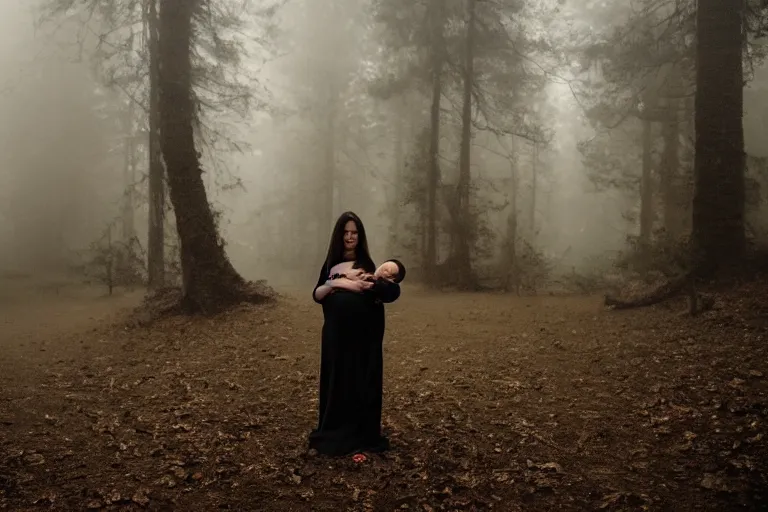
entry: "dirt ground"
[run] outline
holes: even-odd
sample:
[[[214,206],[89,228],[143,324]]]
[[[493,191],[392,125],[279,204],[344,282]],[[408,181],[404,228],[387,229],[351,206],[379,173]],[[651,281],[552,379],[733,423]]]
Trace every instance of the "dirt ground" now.
[[[305,438],[316,422],[320,310],[306,295],[283,298],[277,305],[245,308],[214,319],[167,319],[149,329],[119,323],[138,295],[60,297],[1,306],[0,427],[0,508],[14,511],[103,509],[283,511],[326,510],[498,510],[715,511],[768,509],[767,397],[768,285],[760,283],[721,293],[713,310],[696,319],[681,315],[683,303],[631,311],[604,311],[599,297],[516,297],[487,294],[432,294],[410,288],[388,311],[385,365],[384,425],[394,449],[361,462],[307,455]]]

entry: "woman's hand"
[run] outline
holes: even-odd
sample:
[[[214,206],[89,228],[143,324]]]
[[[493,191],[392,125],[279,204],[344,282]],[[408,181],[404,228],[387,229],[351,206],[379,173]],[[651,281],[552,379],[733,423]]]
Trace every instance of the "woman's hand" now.
[[[345,274],[346,278],[352,281],[359,281],[364,279],[367,274],[363,269],[353,269],[346,273]]]
[[[356,281],[352,281],[354,289],[353,291],[362,292],[371,289],[374,283],[369,281],[363,280],[358,280]]]
[[[348,291],[357,292],[362,292],[369,289],[373,286],[372,282],[362,280],[362,279],[355,280],[348,278],[339,278],[328,282],[330,283],[328,284],[334,288],[343,289]]]

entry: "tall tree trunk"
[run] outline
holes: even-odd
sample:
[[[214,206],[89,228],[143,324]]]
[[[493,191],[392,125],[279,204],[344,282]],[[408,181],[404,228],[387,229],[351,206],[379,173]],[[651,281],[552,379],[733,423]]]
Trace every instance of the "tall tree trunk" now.
[[[641,252],[647,251],[650,246],[654,215],[653,206],[652,152],[652,123],[649,117],[642,118],[643,133],[642,134],[642,171],[640,187],[641,210],[640,213],[640,232],[639,243]]]
[[[467,31],[465,43],[465,56],[463,94],[462,125],[459,164],[459,174],[456,193],[457,197],[455,218],[456,222],[454,265],[459,287],[468,288],[473,284],[470,251],[470,242],[472,221],[470,205],[472,114],[472,93],[474,74],[474,45],[476,25],[476,0],[467,0]]]
[[[518,200],[519,180],[517,168],[515,163],[510,155],[511,186],[510,189],[510,202],[509,213],[507,217],[507,223],[506,236],[502,250],[502,267],[503,281],[502,286],[504,291],[508,292],[512,284],[518,296],[520,292],[520,278],[517,257],[517,238],[519,213],[518,210]]]
[[[395,133],[393,166],[394,164],[393,175],[394,185],[392,189],[388,208],[390,221],[390,225],[388,245],[390,254],[395,254],[400,246],[400,238],[401,228],[400,211],[402,207],[402,194],[405,162],[404,149],[404,144],[406,120],[408,115],[406,98],[403,96],[399,99],[395,113]]]
[[[694,171],[695,149],[695,99],[692,97],[687,97],[683,103],[684,104],[683,111],[684,123],[682,130],[681,165],[680,192],[681,198],[681,219],[682,233],[690,236],[692,228],[692,209],[695,180]]]
[[[420,270],[422,274],[422,280],[429,284],[434,277],[434,274],[427,274],[428,264],[427,266],[428,255],[429,213],[428,200],[427,181],[429,177],[429,150],[426,154],[424,169],[426,169],[424,185],[425,189],[410,192],[416,194],[418,217],[417,223],[418,233],[419,255]],[[424,141],[428,149],[429,147],[432,135],[430,124],[428,124],[419,131],[421,136],[416,139],[416,147],[418,147],[420,141]],[[419,172],[422,168],[417,164],[411,172]]]
[[[232,265],[225,253],[223,243],[219,238],[213,214],[208,202],[194,137],[195,109],[192,93],[191,50],[193,33],[192,26],[193,15],[200,7],[200,0],[161,0],[159,13],[160,109],[159,115],[162,153],[166,164],[171,198],[179,236],[183,284],[183,307],[189,312],[211,313],[246,299],[245,282]]]
[[[692,238],[697,273],[702,276],[712,275],[722,267],[736,262],[743,257],[746,247],[744,212],[745,192],[745,160],[742,118],[743,112],[743,70],[742,57],[744,1],[724,2],[720,0],[699,0],[696,20],[697,34],[696,60],[697,72],[695,110],[696,149],[695,158],[695,190],[693,199]]]
[[[662,133],[664,143],[660,166],[660,184],[663,207],[663,226],[668,241],[677,241],[682,234],[683,230],[681,219],[681,202],[679,142],[680,132],[679,103],[676,98],[668,98],[666,102],[665,118],[663,122]]]
[[[532,152],[532,178],[530,210],[530,239],[532,243],[535,239],[536,235],[536,215],[538,186],[538,174],[539,152],[538,142],[534,141]]]
[[[322,172],[318,174],[319,183],[317,189],[323,192],[317,195],[317,199],[320,203],[318,209],[321,221],[321,226],[317,233],[318,239],[318,251],[320,259],[324,259],[329,240],[329,234],[335,220],[335,195],[337,183],[336,160],[336,123],[338,95],[336,88],[331,82],[334,77],[329,77],[326,108],[319,122],[322,127],[320,134],[323,153],[323,163]]]
[[[326,225],[329,229],[333,226],[335,209],[334,200],[336,186],[336,108],[338,97],[335,87],[331,87],[328,100],[328,109],[325,129],[327,138],[325,148],[325,174],[326,192],[324,210],[324,216],[326,220]]]
[[[150,289],[159,289],[165,285],[165,229],[164,225],[165,197],[164,169],[161,155],[159,121],[159,72],[158,23],[157,0],[147,0],[145,12],[149,61],[149,115],[148,146],[149,159],[148,180],[148,191],[149,205],[147,262],[148,274],[148,285]]]
[[[425,257],[423,261],[425,282],[435,285],[437,265],[437,195],[440,178],[439,153],[440,139],[440,125],[441,121],[440,110],[442,91],[442,78],[445,59],[445,51],[443,34],[444,26],[444,11],[443,0],[432,0],[430,4],[431,34],[431,67],[432,93],[430,113],[430,137],[429,160],[427,179],[427,220]]]
[[[122,236],[123,242],[127,243],[135,237],[135,224],[134,197],[136,150],[135,144],[136,134],[134,128],[134,112],[135,104],[130,100],[124,125],[126,133],[124,145],[123,193],[122,216]]]

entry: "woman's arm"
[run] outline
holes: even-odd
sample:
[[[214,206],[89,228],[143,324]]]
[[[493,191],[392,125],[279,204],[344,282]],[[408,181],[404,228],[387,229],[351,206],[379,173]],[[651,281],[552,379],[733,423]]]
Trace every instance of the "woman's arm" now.
[[[317,284],[313,291],[312,295],[313,299],[316,303],[321,303],[326,296],[332,291],[332,287],[329,285],[328,272],[326,265],[323,265],[321,269]]]
[[[351,278],[343,277],[345,278],[328,279],[328,274],[325,265],[321,270],[317,285],[313,291],[313,299],[316,303],[320,303],[331,293],[336,289],[342,289],[354,292],[361,292],[372,287],[373,283],[361,280],[360,276],[364,273],[360,272],[354,272],[350,274]]]
[[[345,278],[335,278],[337,279],[328,280],[316,288],[313,295],[315,302],[320,303],[335,290],[340,289],[346,290],[359,293],[372,287],[373,283],[362,281],[356,281]]]
[[[331,281],[330,280],[316,287],[313,293],[313,299],[316,303],[320,303],[335,289],[331,285]]]

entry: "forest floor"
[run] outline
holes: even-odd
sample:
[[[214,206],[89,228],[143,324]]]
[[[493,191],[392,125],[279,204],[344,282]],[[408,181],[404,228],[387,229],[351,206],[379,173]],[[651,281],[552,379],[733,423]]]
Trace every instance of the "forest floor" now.
[[[361,462],[307,455],[305,438],[316,422],[320,311],[306,293],[269,306],[247,307],[213,319],[168,318],[150,328],[125,325],[126,307],[139,303],[137,294],[61,296],[0,306],[0,510],[140,509],[193,511],[488,510],[722,511],[765,510],[768,502],[768,285],[756,283],[720,293],[714,309],[695,319],[681,314],[685,305],[675,302],[643,310],[604,311],[599,297],[517,297],[489,294],[433,294],[407,287],[401,300],[389,307],[385,355],[384,425],[394,449]]]

